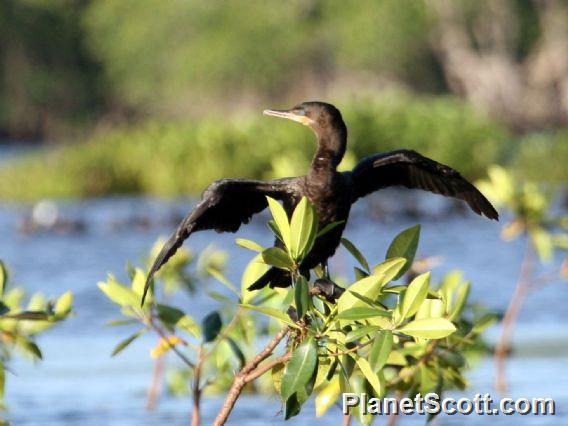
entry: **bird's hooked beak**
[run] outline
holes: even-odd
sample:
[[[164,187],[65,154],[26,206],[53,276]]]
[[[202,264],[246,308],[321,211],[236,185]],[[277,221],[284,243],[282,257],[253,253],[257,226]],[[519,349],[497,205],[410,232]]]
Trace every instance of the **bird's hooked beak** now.
[[[264,115],[277,117],[289,119],[300,123],[304,125],[309,126],[313,123],[313,120],[306,116],[303,110],[299,109],[285,110],[272,110],[268,109],[263,111]]]

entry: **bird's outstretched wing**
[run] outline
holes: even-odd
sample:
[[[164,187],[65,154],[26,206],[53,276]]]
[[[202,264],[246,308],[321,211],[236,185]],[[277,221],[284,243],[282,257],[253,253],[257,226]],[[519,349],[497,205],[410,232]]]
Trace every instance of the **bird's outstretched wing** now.
[[[175,253],[185,240],[194,232],[204,230],[214,230],[218,232],[236,232],[243,223],[248,223],[253,215],[262,211],[267,207],[266,195],[281,200],[291,194],[294,178],[287,178],[267,182],[241,179],[225,179],[214,182],[204,192],[201,200],[180,224],[175,232],[164,245],[155,260],[148,274],[142,298],[143,305],[149,286],[154,275]]]
[[[350,173],[353,183],[353,202],[379,189],[391,186],[401,185],[410,188],[420,189],[455,198],[465,201],[474,212],[492,219],[498,220],[498,213],[485,196],[455,170],[450,167],[423,156],[413,150],[396,150],[367,157],[360,161]]]

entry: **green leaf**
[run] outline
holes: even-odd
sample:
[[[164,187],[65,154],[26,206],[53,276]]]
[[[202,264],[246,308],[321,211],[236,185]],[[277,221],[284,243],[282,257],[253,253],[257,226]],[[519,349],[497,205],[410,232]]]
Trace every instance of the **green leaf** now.
[[[372,334],[378,330],[380,329],[376,326],[370,325],[366,325],[368,326],[363,326],[356,328],[348,333],[347,334],[345,338],[345,342],[348,343],[358,340],[362,338],[367,335]]]
[[[226,341],[230,347],[232,351],[237,358],[239,362],[239,368],[241,368],[245,365],[246,361],[245,357],[242,351],[236,342],[230,337],[226,337]]]
[[[468,296],[471,285],[472,283],[468,282],[464,284],[457,288],[456,292],[456,299],[451,311],[450,316],[447,318],[451,321],[457,319],[461,312],[464,306]]]
[[[391,315],[386,311],[379,308],[363,307],[355,307],[353,308],[347,309],[342,312],[335,318],[341,320],[360,320],[379,316],[383,316],[387,317]]]
[[[228,280],[222,273],[217,270],[213,268],[207,268],[207,272],[236,295],[239,295],[239,291],[235,286],[235,285]]]
[[[127,287],[116,282],[113,276],[109,276],[109,278],[106,283],[100,282],[99,281],[98,286],[109,299],[123,307],[127,307],[138,308],[140,301],[139,297],[134,291]]]
[[[145,286],[146,276],[145,272],[139,268],[135,268],[132,273],[131,284],[131,289],[140,297],[143,295]]]
[[[356,298],[363,302],[370,307],[380,307],[379,303],[369,298],[349,289],[348,291]]]
[[[135,333],[127,338],[121,341],[113,350],[111,356],[115,356],[125,349],[128,346],[140,336],[145,332],[145,329],[140,329]]]
[[[346,238],[341,238],[341,243],[359,263],[363,268],[365,271],[370,272],[370,268],[368,263],[365,257],[364,256],[353,243]]]
[[[552,237],[550,233],[544,229],[539,227],[534,227],[529,233],[534,247],[540,259],[544,263],[548,263],[552,259],[554,251],[554,247]]]
[[[371,275],[356,282],[349,287],[348,290],[343,293],[337,301],[339,314],[348,309],[359,306],[365,306],[365,303],[360,300],[352,293],[356,293],[373,301],[377,298],[381,291],[382,281],[382,277],[373,275]]]
[[[375,335],[370,351],[369,356],[369,361],[372,371],[379,371],[385,365],[392,350],[393,344],[393,337],[392,332],[388,331],[378,331]]]
[[[54,309],[55,314],[59,316],[64,316],[71,312],[73,300],[73,295],[70,291],[66,292],[58,298],[56,303]]]
[[[355,278],[357,281],[369,276],[369,273],[368,273],[360,268],[358,267],[354,267]]]
[[[493,325],[498,321],[498,315],[494,313],[487,313],[480,318],[475,321],[473,327],[472,332],[478,334],[482,332]]]
[[[301,319],[306,313],[309,309],[309,304],[310,300],[308,283],[304,277],[300,276],[297,281],[294,290],[296,310],[297,310],[298,319]]]
[[[262,252],[264,249],[261,245],[251,240],[242,238],[237,238],[235,241],[237,245],[248,249],[252,251],[258,252]]]
[[[395,280],[401,277],[411,266],[417,250],[420,234],[420,225],[416,225],[403,231],[397,235],[390,245],[387,251],[386,258],[387,259],[398,257],[402,257],[406,259],[406,262],[404,266],[393,279]]]
[[[272,247],[264,250],[261,254],[263,261],[267,264],[282,269],[291,270],[294,268],[294,264],[292,260],[289,256],[285,251],[278,247]]]
[[[422,304],[416,314],[415,317],[416,320],[420,319],[431,318],[439,318],[444,316],[444,302],[439,299],[426,299]]]
[[[396,322],[399,323],[415,314],[418,310],[420,306],[424,301],[428,293],[429,287],[430,272],[427,272],[416,277],[408,286],[403,298],[398,317]]]
[[[243,307],[243,308],[256,311],[280,320],[282,322],[295,328],[299,328],[299,326],[292,321],[286,313],[278,309],[268,307],[251,305],[247,304],[240,304],[239,306]]]
[[[308,254],[312,247],[316,236],[317,228],[317,223],[315,219],[316,214],[313,207],[304,195],[294,210],[290,224],[290,243],[289,252],[292,258],[299,262],[302,259]]]
[[[343,219],[342,221],[338,221],[330,223],[325,226],[317,233],[317,238],[318,238],[326,234],[337,227],[344,224],[345,222]]]
[[[5,393],[5,371],[4,364],[0,362],[0,406],[4,405],[3,404]]]
[[[295,393],[289,397],[285,402],[285,420],[288,420],[293,417],[300,413],[301,407],[301,405],[298,399],[297,393]]]
[[[334,377],[326,386],[321,389],[315,399],[316,416],[320,417],[325,414],[329,408],[331,408],[340,396],[341,391],[338,377]]]
[[[300,344],[294,351],[290,360],[287,364],[281,382],[281,394],[282,400],[286,401],[291,396],[307,384],[311,379],[317,364],[317,344],[313,338],[309,338]]]
[[[264,263],[261,254],[257,254],[248,264],[245,269],[242,275],[241,282],[241,301],[244,303],[248,303],[254,296],[258,292],[254,291],[249,291],[248,288],[252,284],[265,273],[269,270],[270,266]]]
[[[1,298],[4,294],[8,279],[8,276],[6,268],[3,262],[0,259],[0,296]]]
[[[171,328],[176,327],[196,337],[199,337],[200,331],[198,326],[193,319],[186,314],[181,310],[175,307],[163,304],[156,304],[158,318],[165,324],[171,327]]]
[[[107,321],[106,324],[108,326],[120,326],[127,325],[138,324],[138,320],[134,319],[127,319],[119,318],[121,319],[116,319]]]
[[[217,311],[213,311],[206,316],[202,321],[203,338],[205,343],[215,340],[219,333],[222,327],[222,320],[220,315]]]
[[[412,321],[397,330],[400,332],[410,336],[429,339],[438,339],[446,337],[454,332],[456,328],[451,322],[443,318],[431,318],[427,319],[421,319]]]
[[[376,394],[379,398],[384,396],[385,390],[385,384],[380,380],[379,375],[374,372],[369,363],[365,358],[359,357],[356,361],[359,368],[367,380],[374,390]]]
[[[291,240],[290,236],[291,232],[288,217],[286,212],[280,203],[271,197],[267,197],[268,205],[277,227],[280,235],[287,249],[289,249],[291,245]]]
[[[373,275],[382,277],[382,286],[386,285],[394,279],[398,274],[402,267],[403,268],[406,263],[406,259],[402,258],[393,258],[385,261],[380,264],[376,265],[373,269]]]
[[[35,358],[42,359],[42,355],[41,351],[37,345],[37,344],[21,336],[18,336],[17,340],[16,340],[20,348]]]

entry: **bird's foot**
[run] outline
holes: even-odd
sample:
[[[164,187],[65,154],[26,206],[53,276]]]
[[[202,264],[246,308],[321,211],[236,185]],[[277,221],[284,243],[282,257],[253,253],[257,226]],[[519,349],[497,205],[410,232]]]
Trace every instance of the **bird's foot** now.
[[[318,278],[314,283],[314,285],[311,291],[312,294],[322,296],[329,302],[334,303],[346,290],[327,278]]]

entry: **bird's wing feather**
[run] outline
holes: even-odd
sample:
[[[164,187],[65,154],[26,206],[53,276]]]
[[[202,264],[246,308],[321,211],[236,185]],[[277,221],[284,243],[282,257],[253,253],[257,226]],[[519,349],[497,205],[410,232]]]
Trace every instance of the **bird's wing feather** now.
[[[423,156],[413,150],[398,150],[367,157],[360,161],[350,174],[353,181],[353,202],[362,197],[382,188],[400,185],[409,188],[416,188],[459,199],[465,201],[474,212],[492,219],[498,219],[498,213],[485,196],[455,170],[450,167]]]
[[[149,286],[154,275],[175,253],[185,240],[194,232],[204,230],[214,230],[218,232],[236,232],[242,224],[248,223],[253,215],[262,211],[267,207],[266,195],[281,200],[291,194],[294,178],[286,178],[267,182],[241,179],[225,179],[214,182],[204,191],[201,200],[180,224],[177,229],[166,242],[156,258],[148,274],[142,299],[143,304]]]

